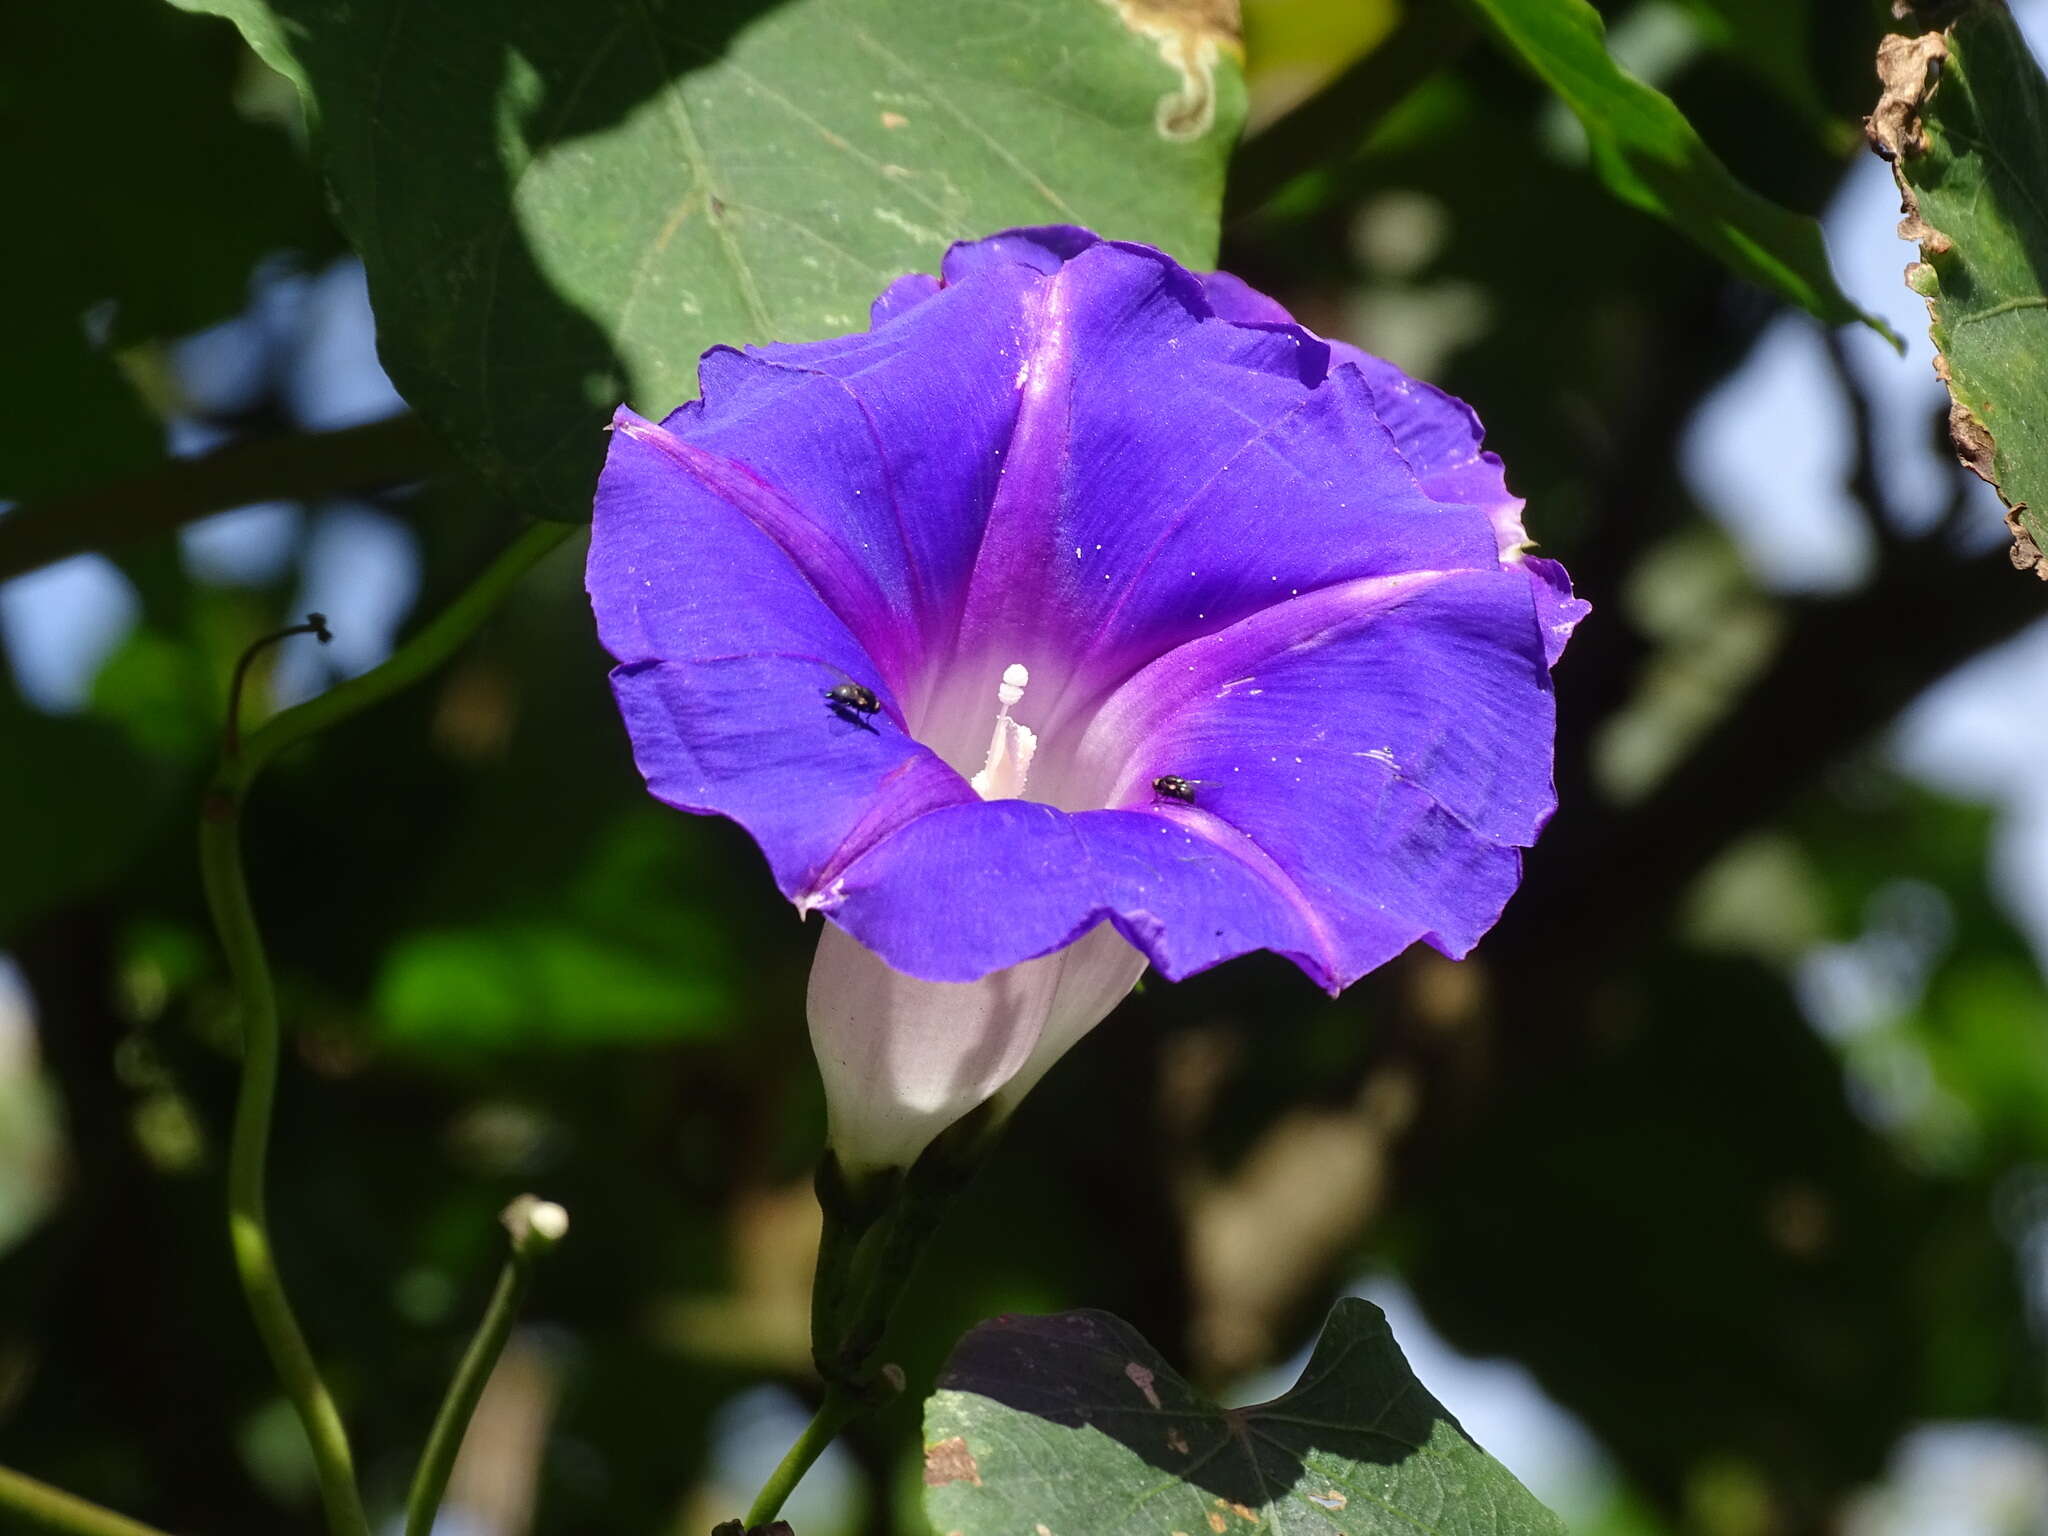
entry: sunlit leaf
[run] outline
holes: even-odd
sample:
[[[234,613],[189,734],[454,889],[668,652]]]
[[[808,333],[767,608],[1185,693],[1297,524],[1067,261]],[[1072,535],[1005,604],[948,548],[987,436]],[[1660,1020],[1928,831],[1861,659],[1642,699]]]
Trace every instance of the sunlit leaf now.
[[[1199,1396],[1134,1329],[1104,1312],[997,1318],[974,1329],[957,1346],[924,1417],[926,1508],[935,1529],[977,1536],[1042,1531],[1091,1536],[1267,1536],[1410,1536],[1421,1530],[1456,1536],[1561,1536],[1564,1528],[1509,1472],[1480,1449],[1413,1376],[1378,1308],[1362,1300],[1340,1301],[1297,1385],[1283,1397],[1256,1407],[1228,1410]]]
[[[927,0],[616,0],[568,7],[551,0],[504,0],[481,27],[469,6],[375,0],[179,0],[235,19],[261,55],[300,82],[342,220],[368,267],[384,362],[402,392],[505,492],[543,516],[585,518],[608,415],[620,398],[657,415],[695,394],[695,359],[711,344],[806,339],[864,327],[869,299],[899,273],[933,268],[949,242],[1013,224],[1071,222],[1160,245],[1192,264],[1213,264],[1224,157],[1242,111],[1235,45],[1214,8],[1056,0],[999,6],[934,6]]]

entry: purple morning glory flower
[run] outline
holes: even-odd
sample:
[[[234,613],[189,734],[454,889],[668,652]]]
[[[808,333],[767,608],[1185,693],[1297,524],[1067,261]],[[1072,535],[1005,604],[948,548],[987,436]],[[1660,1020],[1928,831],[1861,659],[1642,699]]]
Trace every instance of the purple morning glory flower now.
[[[812,1025],[832,1093],[835,1142],[859,1094],[894,1106],[880,1161],[903,1161],[973,1103],[1017,1094],[1126,992],[1147,961],[1174,980],[1257,948],[1285,954],[1332,994],[1418,940],[1462,957],[1496,919],[1553,804],[1551,665],[1583,611],[1558,565],[1527,555],[1520,509],[1467,406],[1352,347],[1319,339],[1232,276],[1191,274],[1157,251],[1062,227],[1011,231],[949,251],[940,277],[903,277],[876,300],[869,331],[823,342],[708,351],[700,365],[702,396],[656,425],[621,409],[597,497],[587,580],[637,761],[654,795],[681,810],[732,816],[754,835],[787,897],[830,918],[812,981]]]

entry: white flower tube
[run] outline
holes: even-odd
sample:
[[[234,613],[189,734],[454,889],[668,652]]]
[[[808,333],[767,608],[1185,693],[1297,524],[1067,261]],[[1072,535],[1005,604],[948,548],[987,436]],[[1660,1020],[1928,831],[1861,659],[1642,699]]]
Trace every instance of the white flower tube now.
[[[1131,991],[1147,962],[1105,922],[1064,949],[966,983],[928,982],[900,974],[831,923],[823,931],[808,986],[808,1020],[827,1095],[830,1145],[849,1176],[910,1166],[938,1135],[985,1102],[1004,1118],[1062,1054],[1098,1023]]]

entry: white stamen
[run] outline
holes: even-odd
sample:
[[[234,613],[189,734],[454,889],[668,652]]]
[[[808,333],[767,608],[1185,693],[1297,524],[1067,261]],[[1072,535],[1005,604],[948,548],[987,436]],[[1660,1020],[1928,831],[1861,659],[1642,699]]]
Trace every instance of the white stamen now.
[[[984,768],[970,779],[971,787],[985,799],[1021,797],[1037,742],[1034,732],[1010,718],[1010,709],[1021,701],[1029,681],[1029,671],[1021,663],[1007,666],[997,690],[999,711]]]

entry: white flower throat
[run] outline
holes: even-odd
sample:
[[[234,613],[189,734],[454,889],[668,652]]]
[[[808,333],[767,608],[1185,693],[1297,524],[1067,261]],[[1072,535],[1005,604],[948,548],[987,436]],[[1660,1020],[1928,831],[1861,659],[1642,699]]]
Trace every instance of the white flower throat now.
[[[1014,663],[1005,668],[997,692],[999,707],[984,767],[970,778],[971,787],[985,799],[1018,798],[1025,793],[1031,763],[1038,744],[1035,733],[1011,718],[1011,708],[1021,702],[1030,677],[1026,666]]]

